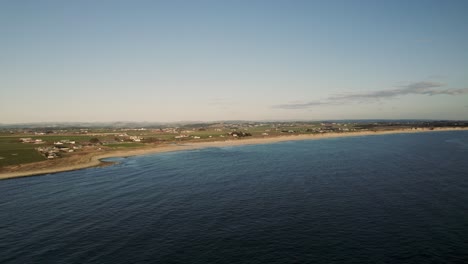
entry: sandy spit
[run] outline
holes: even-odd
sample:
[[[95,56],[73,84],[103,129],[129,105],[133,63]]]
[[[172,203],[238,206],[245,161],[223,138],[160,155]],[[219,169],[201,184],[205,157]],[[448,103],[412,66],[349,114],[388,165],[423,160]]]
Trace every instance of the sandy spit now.
[[[468,130],[468,128],[435,128],[434,130],[426,129],[417,129],[382,131],[375,132],[371,131],[350,132],[342,133],[309,134],[295,135],[288,135],[271,137],[234,139],[222,141],[202,142],[189,142],[181,144],[174,144],[160,145],[135,149],[121,150],[99,151],[88,153],[81,153],[65,158],[59,159],[52,161],[44,161],[10,167],[0,171],[0,179],[6,179],[20,177],[40,175],[77,170],[86,168],[112,165],[114,163],[101,161],[102,159],[114,157],[126,157],[149,154],[167,152],[179,151],[213,147],[249,145],[266,144],[287,141],[306,140],[314,140],[330,138],[381,135],[390,134],[432,132],[441,131],[451,131]]]

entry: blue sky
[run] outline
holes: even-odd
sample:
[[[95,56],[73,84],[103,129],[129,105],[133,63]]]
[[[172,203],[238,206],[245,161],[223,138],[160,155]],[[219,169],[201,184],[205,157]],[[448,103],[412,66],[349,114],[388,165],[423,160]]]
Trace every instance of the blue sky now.
[[[468,119],[468,5],[467,1],[207,1],[17,1],[0,1],[0,123],[12,123],[53,121],[171,121],[307,119],[428,118],[433,119]]]

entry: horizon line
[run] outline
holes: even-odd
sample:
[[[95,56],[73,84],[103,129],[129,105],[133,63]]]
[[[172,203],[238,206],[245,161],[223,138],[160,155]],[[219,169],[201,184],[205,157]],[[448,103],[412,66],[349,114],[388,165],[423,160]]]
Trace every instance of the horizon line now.
[[[95,124],[102,123],[106,124],[125,123],[132,123],[167,124],[190,123],[190,124],[211,123],[234,122],[310,122],[333,121],[468,121],[468,119],[442,119],[420,118],[354,118],[348,119],[262,119],[253,120],[243,119],[237,119],[215,120],[208,120],[204,121],[198,120],[162,121],[127,121],[123,120],[115,121],[41,121],[6,123],[0,123],[0,125],[15,125],[38,124]]]

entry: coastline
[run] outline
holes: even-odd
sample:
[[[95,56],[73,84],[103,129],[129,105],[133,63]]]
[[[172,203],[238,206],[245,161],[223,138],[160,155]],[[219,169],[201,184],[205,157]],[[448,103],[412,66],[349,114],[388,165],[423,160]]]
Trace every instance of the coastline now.
[[[256,138],[248,138],[218,141],[198,142],[189,142],[181,144],[171,144],[147,147],[147,146],[137,149],[119,150],[115,150],[100,152],[87,153],[66,158],[64,158],[56,164],[48,161],[44,161],[17,166],[17,171],[0,172],[0,180],[22,177],[43,175],[77,170],[94,167],[104,167],[115,163],[102,161],[102,159],[117,157],[126,157],[143,155],[159,153],[199,149],[211,147],[225,147],[230,146],[253,145],[268,144],[287,141],[310,140],[315,140],[344,137],[371,136],[394,134],[400,134],[430,132],[453,131],[466,131],[468,128],[436,128],[432,129],[405,129],[382,131],[367,131],[336,133],[314,134],[284,135],[272,137]]]

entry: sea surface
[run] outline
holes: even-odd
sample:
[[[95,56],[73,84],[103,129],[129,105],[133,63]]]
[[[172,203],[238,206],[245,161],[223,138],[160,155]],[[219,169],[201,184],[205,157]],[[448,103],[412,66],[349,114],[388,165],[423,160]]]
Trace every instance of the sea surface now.
[[[286,142],[271,144],[203,149],[116,159],[117,165],[49,175],[0,181],[0,263],[368,263],[468,263],[468,131],[369,136]]]

